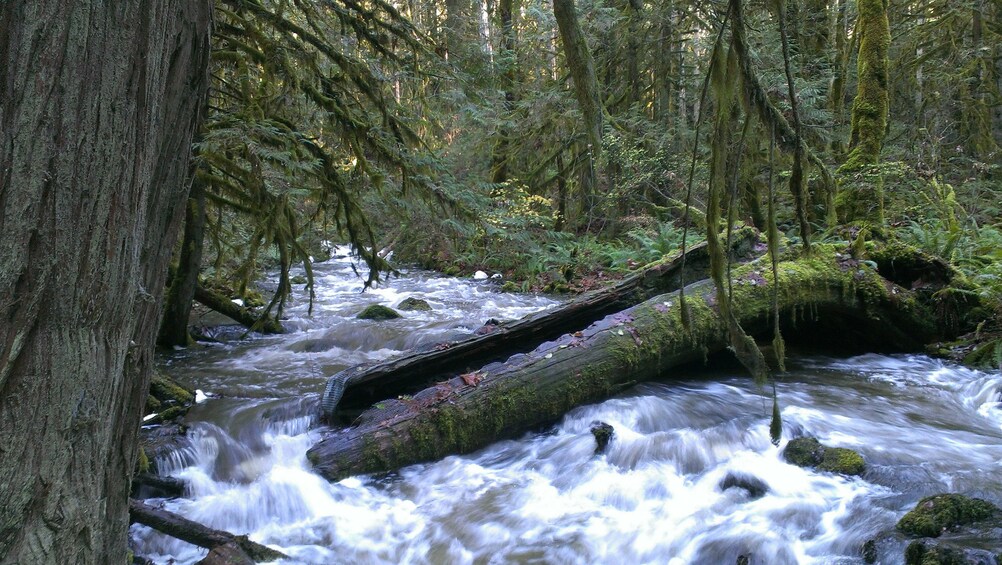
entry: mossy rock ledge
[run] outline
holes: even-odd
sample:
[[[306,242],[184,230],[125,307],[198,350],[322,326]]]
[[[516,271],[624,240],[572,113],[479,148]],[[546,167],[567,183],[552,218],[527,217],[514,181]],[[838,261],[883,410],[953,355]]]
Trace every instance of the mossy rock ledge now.
[[[433,309],[428,302],[422,299],[412,297],[408,297],[401,302],[397,307],[400,311],[430,311]]]
[[[819,471],[828,472],[852,476],[861,476],[865,470],[865,462],[859,454],[851,449],[826,447],[813,437],[800,437],[790,440],[783,453],[784,458],[792,464],[802,467],[813,468]]]
[[[914,509],[905,514],[897,524],[897,529],[905,534],[916,537],[938,537],[944,532],[958,527],[971,525],[1002,516],[1002,509],[987,501],[958,494],[938,494],[921,499]]]
[[[356,316],[358,319],[373,320],[380,321],[401,318],[401,314],[389,307],[377,304],[368,306]]]

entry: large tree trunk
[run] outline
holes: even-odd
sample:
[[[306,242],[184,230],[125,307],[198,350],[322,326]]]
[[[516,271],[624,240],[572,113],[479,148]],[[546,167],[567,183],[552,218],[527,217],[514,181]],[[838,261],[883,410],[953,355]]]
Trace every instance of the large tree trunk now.
[[[836,198],[836,205],[840,221],[846,222],[864,222],[879,225],[883,224],[883,184],[880,172],[877,168],[888,123],[889,107],[889,66],[888,55],[891,39],[887,9],[887,0],[859,0],[858,5],[857,33],[860,39],[857,67],[857,93],[852,106],[849,152],[845,162],[839,169],[839,193]]]
[[[384,471],[454,453],[468,453],[503,438],[512,437],[556,420],[574,406],[602,399],[635,383],[664,376],[673,367],[703,358],[707,353],[721,350],[729,344],[726,326],[718,312],[713,282],[703,280],[685,291],[691,315],[688,328],[682,322],[677,293],[658,296],[531,351],[439,383],[409,398],[389,399],[361,416],[354,427],[331,433],[306,454],[319,473],[333,481],[354,474]],[[859,333],[873,347],[881,343],[910,349],[930,338],[934,330],[930,313],[918,304],[911,292],[884,279],[864,264],[821,248],[809,258],[783,262],[779,266],[779,306],[784,320],[792,316],[802,329],[810,320],[802,319],[806,311],[822,323],[836,323],[843,339]],[[767,259],[734,270],[732,312],[749,333],[771,332],[773,278]]]
[[[137,449],[137,431],[147,390],[167,266],[187,193],[188,159],[207,87],[210,5],[203,0],[124,2],[16,0],[0,4],[0,217],[0,549],[0,563],[125,563],[127,551],[128,495]]]

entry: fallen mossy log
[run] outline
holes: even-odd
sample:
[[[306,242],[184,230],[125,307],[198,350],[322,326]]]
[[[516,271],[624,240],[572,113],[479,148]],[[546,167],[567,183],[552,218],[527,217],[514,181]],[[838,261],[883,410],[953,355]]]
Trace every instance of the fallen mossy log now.
[[[664,376],[670,368],[704,358],[709,353],[724,349],[728,343],[726,328],[716,309],[712,281],[702,281],[686,288],[686,303],[691,313],[688,329],[682,325],[678,292],[661,295],[595,323],[585,329],[544,344],[530,352],[439,383],[412,396],[384,401],[362,414],[353,427],[330,433],[306,453],[318,472],[332,480],[363,473],[380,472],[457,453],[468,453],[500,439],[509,438],[552,422],[575,406],[604,399],[635,383]],[[836,321],[841,335],[863,333],[862,339],[901,349],[915,349],[935,336],[934,315],[907,289],[882,278],[869,262],[861,262],[819,246],[810,257],[783,261],[778,265],[780,318],[805,324],[813,317]],[[733,312],[750,335],[771,332],[773,282],[771,269],[767,261],[759,260],[732,270]]]
[[[214,552],[218,556],[210,563],[237,563],[273,561],[288,558],[285,554],[252,541],[245,536],[237,535],[227,532],[210,528],[169,511],[154,507],[138,500],[130,499],[129,511],[131,522],[142,524],[175,538],[210,550],[210,557]],[[225,556],[226,560],[219,560]]]
[[[238,305],[226,296],[197,284],[193,298],[207,307],[228,317],[253,331],[269,334],[283,333],[284,329],[279,321],[268,315],[259,315],[251,309]]]
[[[597,320],[635,305],[654,295],[678,289],[685,284],[703,279],[708,275],[709,258],[704,241],[688,250],[684,263],[680,254],[627,277],[611,287],[587,293],[555,309],[544,311],[512,322],[490,327],[490,332],[458,341],[436,344],[375,365],[361,365],[344,370],[329,378],[321,402],[322,416],[332,422],[339,409],[348,412],[364,409],[385,398],[417,392],[439,378],[449,376],[529,350],[540,343],[583,328]],[[733,260],[747,259],[758,241],[757,232],[751,228],[735,232],[731,247]]]

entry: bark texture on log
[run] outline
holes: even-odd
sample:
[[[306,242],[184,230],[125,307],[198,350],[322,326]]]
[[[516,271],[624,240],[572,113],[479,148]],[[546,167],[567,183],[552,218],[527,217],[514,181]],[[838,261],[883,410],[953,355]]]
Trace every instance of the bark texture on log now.
[[[250,540],[246,536],[236,535],[225,531],[213,529],[166,510],[161,509],[133,499],[129,503],[129,511],[132,521],[148,526],[158,531],[194,545],[212,550],[220,548],[220,558],[226,555],[234,556],[234,561],[210,561],[214,563],[241,563],[236,557],[243,555],[252,562],[269,561],[289,558],[282,553]]]
[[[444,376],[452,376],[471,367],[505,359],[511,355],[529,350],[540,343],[583,328],[607,315],[626,309],[654,295],[679,289],[681,285],[707,278],[710,260],[704,242],[688,250],[684,264],[678,255],[630,276],[610,288],[590,292],[555,309],[534,314],[513,322],[499,325],[490,333],[472,336],[464,340],[435,345],[374,365],[362,365],[346,369],[331,377],[321,401],[322,417],[332,421],[336,419],[338,409],[349,412],[363,409],[382,399],[416,392]],[[757,233],[750,229],[737,232],[731,246],[733,260],[740,260],[749,256],[758,241]],[[334,398],[333,387],[344,385],[342,397]]]
[[[285,332],[280,322],[269,316],[262,317],[249,308],[240,306],[224,295],[199,285],[195,287],[194,298],[205,306],[230,318],[251,330],[267,334],[275,334]]]
[[[713,283],[705,281],[690,286],[686,292],[692,320],[688,329],[682,325],[677,292],[658,296],[532,351],[440,383],[407,399],[388,400],[363,414],[354,427],[331,433],[308,451],[308,457],[319,473],[332,480],[359,473],[379,472],[456,453],[468,453],[494,442],[555,421],[570,408],[607,397],[635,383],[664,376],[673,367],[703,358],[707,353],[722,350],[728,343],[725,325],[716,309]],[[935,331],[930,314],[909,291],[886,280],[866,264],[836,254],[830,249],[819,248],[811,257],[785,261],[779,265],[779,301],[783,317],[809,315],[841,321],[846,333],[869,330],[894,346],[908,349],[928,340]],[[773,280],[768,262],[757,261],[734,270],[732,307],[737,318],[750,334],[769,331]]]
[[[197,128],[207,87],[210,4],[202,0],[131,2],[16,0],[0,3],[0,514],[0,564],[122,563],[127,556],[128,492],[137,453],[137,433],[148,384],[168,262],[188,188],[186,181],[192,136]]]

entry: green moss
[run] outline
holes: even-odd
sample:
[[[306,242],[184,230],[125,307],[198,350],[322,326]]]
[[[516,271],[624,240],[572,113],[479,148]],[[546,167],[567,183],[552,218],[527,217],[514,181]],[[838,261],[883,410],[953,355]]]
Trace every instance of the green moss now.
[[[148,473],[150,470],[150,462],[144,448],[140,446],[138,454],[136,465],[136,473]]]
[[[147,395],[144,414],[150,414],[158,412],[161,409],[162,405],[160,401],[152,395]]]
[[[817,467],[818,470],[846,475],[862,475],[865,469],[865,463],[862,457],[855,451],[845,448],[825,448],[821,463]]]
[[[398,309],[404,311],[430,311],[433,309],[427,301],[413,297],[408,297],[401,302],[398,306]]]
[[[813,467],[821,463],[825,449],[818,440],[812,437],[801,437],[790,440],[783,452],[784,459],[792,464],[802,467]]]
[[[377,321],[393,319],[402,317],[401,314],[390,308],[385,306],[376,304],[368,306],[356,316],[358,319],[377,320]]]
[[[898,522],[897,529],[906,534],[919,537],[937,537],[945,531],[959,526],[968,525],[999,515],[999,508],[984,500],[972,498],[957,494],[942,494],[924,498]]]
[[[290,278],[290,284],[298,284],[300,285],[309,283],[307,277],[301,275],[297,275]]]
[[[188,406],[173,406],[159,413],[158,420],[162,422],[167,422],[184,416],[188,410]]]
[[[790,463],[801,467],[814,468],[819,471],[850,475],[861,475],[865,469],[865,463],[862,457],[855,451],[845,448],[833,448],[824,446],[813,437],[800,437],[792,439],[784,450],[783,457]]]
[[[522,287],[513,281],[508,280],[503,283],[500,289],[502,292],[511,293],[522,292]]]
[[[194,393],[174,381],[164,373],[156,371],[151,380],[149,394],[162,405],[184,405],[194,402]]]

